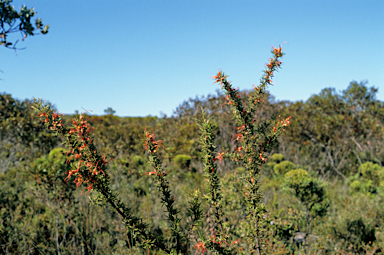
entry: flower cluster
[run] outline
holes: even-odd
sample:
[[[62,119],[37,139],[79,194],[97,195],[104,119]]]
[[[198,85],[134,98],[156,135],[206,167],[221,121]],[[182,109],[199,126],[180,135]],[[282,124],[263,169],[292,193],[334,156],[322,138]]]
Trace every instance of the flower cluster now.
[[[158,189],[160,191],[162,198],[162,204],[167,208],[168,216],[168,220],[170,224],[171,233],[175,241],[172,248],[174,250],[178,253],[185,253],[187,247],[184,241],[185,237],[180,224],[181,220],[178,215],[178,211],[175,207],[175,196],[170,193],[172,193],[170,189],[168,180],[166,179],[167,173],[163,169],[162,160],[160,156],[158,151],[160,146],[164,148],[161,140],[156,140],[155,134],[151,134],[145,129],[146,140],[144,142],[145,148],[149,156],[149,160],[154,170],[145,174],[150,175],[155,175],[157,183]]]
[[[262,202],[262,196],[259,186],[260,172],[262,165],[267,162],[267,158],[265,154],[270,151],[273,146],[277,141],[277,137],[284,128],[290,124],[290,117],[281,120],[274,117],[267,121],[256,124],[256,111],[264,99],[267,86],[272,85],[272,79],[276,70],[281,67],[282,62],[279,60],[284,54],[280,45],[278,48],[272,47],[271,53],[274,55],[269,59],[259,85],[254,87],[253,95],[249,101],[248,106],[241,100],[238,89],[234,89],[224,73],[220,70],[217,75],[213,77],[215,83],[219,83],[224,91],[226,103],[230,106],[233,112],[237,123],[236,132],[232,140],[236,145],[233,153],[229,155],[237,162],[242,162],[249,175],[244,177],[247,183],[245,193],[247,204],[247,209],[248,217],[254,221],[252,226],[255,226],[252,232],[252,239],[258,254],[260,254],[261,244],[262,241],[260,232],[262,228],[263,215],[265,208]],[[221,244],[214,243],[219,246],[212,245],[216,250],[221,248]]]
[[[117,193],[112,191],[110,187],[109,177],[107,173],[107,162],[106,157],[102,155],[98,152],[91,136],[93,129],[85,119],[83,114],[76,119],[71,120],[71,128],[66,126],[58,113],[52,111],[48,105],[44,105],[42,100],[35,100],[33,107],[38,113],[37,116],[44,117],[43,122],[48,128],[56,133],[56,135],[60,134],[66,138],[66,144],[69,149],[67,153],[68,158],[67,163],[75,165],[75,169],[70,170],[67,174],[66,181],[70,180],[73,175],[75,178],[74,182],[78,188],[82,184],[86,184],[87,193],[95,189],[103,198],[122,218],[124,223],[129,231],[134,235],[138,236],[143,241],[151,244],[170,254],[170,249],[162,242],[157,240],[155,234],[150,231],[147,226],[140,217],[134,216],[131,214],[132,209],[124,204],[118,197]],[[151,152],[155,153],[156,149],[161,145],[161,141],[155,141],[155,136],[147,134],[150,142]],[[172,205],[175,199],[168,194],[167,198],[168,205]],[[172,207],[172,212],[175,216],[178,212]],[[164,177],[158,174],[159,178]]]
[[[43,124],[47,125],[50,130],[57,131],[58,133],[62,133],[63,124],[62,121],[61,116],[65,115],[64,114],[60,114],[56,111],[50,114],[49,114],[45,112],[42,112],[37,115],[37,117],[44,117]]]
[[[155,134],[151,134],[145,129],[146,138],[147,138],[145,142],[144,141],[145,149],[148,150],[149,146],[151,147],[150,150],[151,153],[155,153],[158,149],[159,146],[162,146],[164,149],[163,143],[162,145],[162,140],[155,140],[156,138]]]
[[[261,166],[267,162],[267,154],[276,145],[278,136],[291,122],[290,117],[282,118],[274,116],[268,120],[258,124],[256,111],[265,98],[265,91],[267,86],[272,84],[272,79],[276,70],[281,67],[282,63],[279,59],[284,55],[281,46],[272,48],[273,57],[269,59],[259,85],[254,88],[252,96],[247,104],[243,103],[238,89],[233,88],[226,75],[220,70],[213,78],[224,90],[226,104],[230,106],[236,121],[235,133],[232,139],[235,148],[233,152],[216,152],[214,124],[203,116],[200,126],[202,133],[200,140],[203,154],[205,175],[207,179],[207,192],[205,196],[209,205],[209,210],[207,214],[212,220],[212,229],[213,235],[206,233],[194,247],[197,253],[205,254],[209,250],[216,254],[236,254],[234,245],[240,244],[240,239],[233,241],[228,231],[225,213],[223,209],[222,186],[219,176],[217,163],[222,163],[223,158],[229,158],[241,164],[246,170],[247,174],[242,177],[245,182],[245,201],[247,205],[246,218],[249,222],[249,232],[244,243],[253,244],[249,251],[254,251],[259,254],[264,241],[261,233],[265,227],[263,217],[266,211],[262,201],[262,194],[259,186],[260,182]],[[72,164],[73,168],[67,172],[66,181],[74,177],[74,183],[78,187],[85,183],[87,192],[96,190],[122,218],[127,227],[144,245],[155,246],[169,254],[186,254],[189,249],[192,234],[190,232],[199,227],[196,223],[202,219],[202,213],[198,196],[196,191],[188,209],[192,216],[190,223],[182,221],[180,213],[175,204],[175,196],[171,190],[159,151],[161,146],[164,150],[163,140],[157,140],[155,134],[148,132],[145,128],[145,137],[144,146],[153,170],[145,173],[155,179],[161,198],[161,202],[164,206],[168,215],[169,231],[171,235],[169,245],[157,239],[155,235],[140,218],[131,215],[131,209],[118,199],[118,194],[110,189],[106,157],[98,153],[91,136],[93,129],[82,114],[78,118],[71,120],[71,126],[66,128],[60,114],[51,110],[40,103],[36,103],[38,115],[49,129],[64,136],[68,147],[67,156],[67,163]]]
[[[210,242],[214,244],[214,245],[218,245],[221,249],[223,243],[227,245],[228,246],[229,244],[224,240],[219,240],[217,236],[215,231],[211,229],[211,230],[213,233],[213,234],[210,238]]]
[[[72,124],[71,128],[65,127],[61,118],[62,114],[48,110],[46,111],[40,111],[37,116],[45,118],[42,121],[49,129],[65,135],[67,138],[67,142],[69,149],[66,153],[67,155],[67,163],[70,164],[74,159],[79,161],[75,164],[75,169],[69,170],[65,179],[66,181],[70,180],[73,175],[74,177],[74,182],[78,188],[83,184],[86,184],[87,193],[91,191],[97,180],[95,177],[101,173],[105,176],[105,170],[107,162],[106,157],[98,154],[94,145],[93,144],[93,138],[90,136],[92,131],[94,130],[84,118],[83,114],[80,115],[78,119],[71,120]]]
[[[200,252],[204,255],[207,250],[204,243],[202,242],[199,243],[194,246],[195,250],[196,248],[196,253],[200,253]]]

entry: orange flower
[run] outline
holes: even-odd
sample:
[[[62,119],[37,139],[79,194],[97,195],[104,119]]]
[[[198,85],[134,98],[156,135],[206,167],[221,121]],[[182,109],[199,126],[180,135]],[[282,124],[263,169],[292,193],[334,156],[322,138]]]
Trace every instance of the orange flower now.
[[[90,182],[87,186],[87,192],[85,194],[87,195],[93,188],[93,184],[91,183]]]
[[[223,82],[223,80],[224,80],[228,77],[226,76],[225,76],[223,72],[220,70],[217,75],[212,77],[215,81],[214,83],[216,83],[220,82],[221,86]]]
[[[68,181],[71,177],[72,175],[79,172],[80,170],[81,165],[82,161],[80,160],[78,164],[78,168],[77,169],[71,170],[68,171],[68,175],[65,179],[65,181]]]
[[[146,151],[147,150],[149,146],[148,147],[148,142],[152,143],[154,148],[152,151],[152,153],[155,153],[160,145],[161,146],[162,146],[164,150],[164,147],[162,143],[162,140],[155,141],[156,136],[154,135],[156,134],[150,134],[145,128],[145,131],[147,139],[144,143],[145,147]]]
[[[215,158],[217,161],[218,159],[220,164],[221,163],[223,159],[224,151],[222,153],[218,153],[218,154]]]
[[[84,144],[80,147],[78,148],[81,150],[82,150],[86,147],[86,143],[82,143]]]
[[[236,141],[241,140],[243,139],[243,135],[240,133],[236,134],[235,134],[232,140],[232,142]]]
[[[243,125],[239,127],[236,127],[234,128],[240,131],[244,129],[246,129],[244,128],[248,125],[244,124]]]
[[[227,96],[223,96],[223,97],[226,101],[227,102],[221,105],[221,110],[222,108],[222,106],[226,104],[229,105],[235,105],[235,103],[230,99],[230,95],[225,95]]]
[[[203,255],[204,255],[207,250],[204,243],[199,243],[195,245],[194,248],[198,250],[195,252],[202,252]]]
[[[147,175],[149,176],[153,174],[157,175],[157,169],[153,170],[155,171],[147,172],[143,173]]]
[[[75,183],[77,188],[81,185],[84,181],[82,177],[83,176],[79,174],[79,175],[76,176],[74,182]]]
[[[275,55],[281,54],[281,50],[282,50],[281,46],[278,48],[274,48],[273,50]]]
[[[68,175],[64,180],[67,181],[70,179],[73,174],[77,172],[76,170],[69,170]]]
[[[37,117],[41,117],[44,116],[45,118],[45,120],[43,120],[43,123],[49,122],[49,120],[47,115],[48,114],[44,112],[42,113],[37,114]]]
[[[267,161],[267,158],[264,158],[263,155],[264,152],[262,150],[260,153],[260,159],[265,162]]]
[[[241,150],[244,149],[242,147],[238,147],[236,148],[235,149],[235,153],[239,153],[242,158],[244,156],[241,154]]]
[[[233,240],[232,245],[240,243],[241,239],[238,239],[234,241]]]
[[[283,127],[284,126],[287,126],[292,122],[288,120],[292,117],[290,116],[288,117],[284,120],[281,121]]]

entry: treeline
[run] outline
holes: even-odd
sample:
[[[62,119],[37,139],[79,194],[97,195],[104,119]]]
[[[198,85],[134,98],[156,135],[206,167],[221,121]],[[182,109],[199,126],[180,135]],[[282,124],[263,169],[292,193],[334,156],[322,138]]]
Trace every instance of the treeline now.
[[[291,116],[292,123],[279,138],[279,142],[267,156],[268,160],[263,170],[262,183],[264,198],[271,224],[270,242],[265,246],[276,254],[300,253],[319,254],[359,254],[366,252],[377,255],[384,251],[384,236],[382,232],[384,211],[381,207],[384,197],[384,151],[383,147],[384,121],[384,103],[376,99],[377,89],[368,87],[366,82],[352,82],[344,91],[339,92],[331,88],[324,89],[304,102],[275,101],[272,95],[267,94],[261,108],[256,112],[254,122],[260,122],[276,115]],[[28,100],[20,101],[7,94],[1,94],[0,99],[0,247],[2,254],[105,254],[120,253],[145,254],[149,251],[136,245],[135,237],[126,231],[115,212],[98,205],[98,198],[91,195],[92,204],[73,183],[65,181],[66,174],[73,166],[67,164],[61,139],[46,130],[32,108],[32,102]],[[95,144],[101,152],[107,156],[113,186],[141,217],[147,221],[154,232],[158,231],[159,240],[170,234],[165,231],[163,210],[152,179],[143,173],[149,172],[144,146],[144,129],[155,133],[164,145],[163,156],[169,171],[170,184],[177,195],[177,203],[180,208],[188,206],[188,195],[195,189],[203,190],[202,157],[199,143],[200,131],[197,120],[201,118],[201,109],[205,109],[217,127],[215,131],[218,152],[235,150],[235,125],[230,110],[221,92],[206,97],[190,99],[179,106],[172,116],[135,118],[114,116],[112,109],[104,116],[86,115],[94,129]],[[223,179],[224,207],[229,216],[227,226],[235,225],[239,218],[244,216],[244,205],[238,179],[243,173],[243,168],[227,159],[217,166]],[[251,91],[242,91],[241,98],[247,97]],[[191,243],[190,253],[197,252]],[[181,218],[187,220],[189,216],[186,212]],[[150,250],[151,254],[156,254],[157,250]],[[64,116],[68,120],[74,116]]]

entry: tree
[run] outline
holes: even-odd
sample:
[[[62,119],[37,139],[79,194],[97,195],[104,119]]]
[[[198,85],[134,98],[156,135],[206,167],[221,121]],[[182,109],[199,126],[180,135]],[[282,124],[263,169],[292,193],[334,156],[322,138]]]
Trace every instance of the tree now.
[[[24,4],[18,13],[11,4],[12,0],[0,0],[0,24],[1,28],[0,33],[0,44],[8,48],[17,50],[16,45],[19,40],[17,40],[13,43],[8,41],[9,34],[20,31],[22,36],[22,42],[28,36],[32,36],[39,32],[42,34],[47,34],[48,32],[49,25],[43,25],[41,19],[37,18],[34,24],[31,21],[31,19],[36,13],[33,8],[28,9]]]
[[[375,98],[378,89],[367,87],[365,82],[351,82],[348,88],[340,93],[332,88],[323,89],[318,95],[314,95],[305,102],[292,103],[284,109],[295,117],[292,126],[285,134],[280,141],[280,153],[284,154],[288,159],[296,164],[308,166],[308,170],[315,170],[323,179],[336,175],[347,181],[348,176],[357,172],[356,164],[360,165],[365,162],[370,161],[383,165],[381,159],[384,154],[382,147],[383,119],[384,115],[383,104]]]
[[[103,111],[106,113],[104,114],[108,115],[112,115],[117,112],[110,107],[109,107]]]

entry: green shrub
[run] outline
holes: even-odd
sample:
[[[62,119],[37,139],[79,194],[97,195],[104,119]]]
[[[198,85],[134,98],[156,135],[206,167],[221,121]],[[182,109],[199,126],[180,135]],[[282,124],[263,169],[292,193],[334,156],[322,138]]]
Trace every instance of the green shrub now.
[[[274,154],[268,157],[268,161],[267,166],[268,167],[271,169],[273,169],[275,165],[279,163],[284,160],[284,155],[277,153]]]
[[[133,156],[131,160],[132,164],[133,167],[137,168],[144,165],[144,159],[140,156],[136,155],[134,156]]]
[[[190,156],[181,154],[176,156],[175,156],[173,160],[178,167],[182,169],[188,169],[190,167],[191,161],[192,160]]]
[[[273,169],[274,169],[274,173],[277,175],[283,175],[288,172],[294,169],[296,165],[289,161],[283,161],[275,165]]]
[[[354,219],[346,218],[341,224],[332,228],[332,234],[347,243],[347,245],[353,246],[358,251],[362,252],[364,245],[372,244],[376,240],[375,233],[375,226],[366,222],[366,221],[361,218]]]
[[[269,157],[269,161],[276,162],[274,163],[279,163],[284,160],[284,155],[282,154],[276,153],[274,154]]]
[[[372,162],[367,162],[361,165],[360,166],[358,170],[362,178],[368,180],[372,180],[374,185],[376,186],[380,186],[380,182],[382,182],[384,178],[384,168],[377,164],[375,164]]]
[[[325,183],[320,180],[309,175],[307,171],[303,169],[298,169],[289,171],[285,175],[284,182],[285,186],[292,194],[301,203],[304,208],[304,219],[305,225],[301,231],[306,233],[305,238],[308,237],[311,232],[311,227],[315,218],[325,216],[326,213],[329,206],[329,202],[325,187]]]
[[[379,189],[384,186],[384,168],[379,165],[372,162],[366,162],[358,168],[359,172],[353,176],[348,179],[348,183],[351,194],[363,193],[371,196],[377,193]]]

